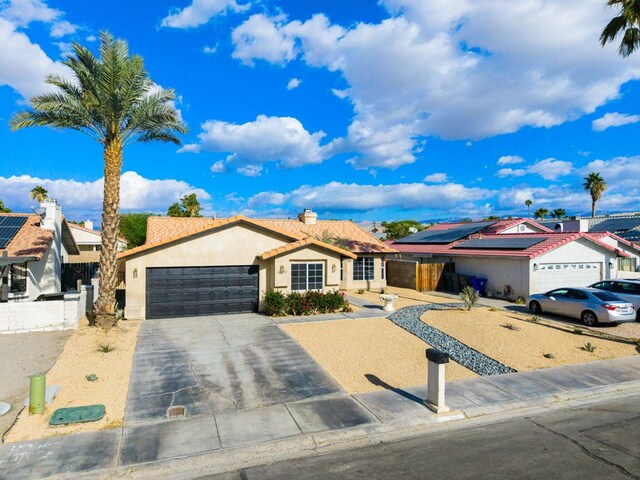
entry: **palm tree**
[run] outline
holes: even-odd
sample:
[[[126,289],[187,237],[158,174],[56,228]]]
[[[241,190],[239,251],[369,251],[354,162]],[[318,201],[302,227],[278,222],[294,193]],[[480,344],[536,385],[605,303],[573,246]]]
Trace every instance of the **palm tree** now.
[[[0,199],[0,213],[9,213],[13,212],[9,208],[5,206],[4,202]]]
[[[584,180],[583,186],[585,190],[589,191],[592,199],[592,217],[595,217],[596,211],[596,203],[601,199],[602,195],[607,188],[607,184],[600,174],[595,172],[591,172]]]
[[[41,203],[46,199],[48,195],[48,192],[43,186],[39,185],[33,188],[30,192],[30,198],[36,200],[36,202]]]
[[[528,218],[530,218],[530,207],[532,204],[533,203],[531,199],[527,199],[525,202],[525,204],[527,207],[528,214]]]
[[[544,220],[547,215],[549,214],[549,211],[547,209],[543,208],[538,208],[534,213],[534,218],[541,219],[539,220]]]
[[[100,32],[99,59],[88,49],[77,43],[73,43],[73,55],[68,56],[63,62],[71,71],[73,78],[68,79],[55,75],[48,75],[46,82],[55,87],[57,91],[33,97],[30,101],[32,109],[17,113],[9,123],[14,130],[36,126],[48,126],[79,131],[99,142],[103,148],[104,170],[104,186],[100,266],[99,297],[96,303],[97,323],[106,326],[113,325],[115,308],[115,291],[117,279],[116,244],[119,232],[120,179],[122,168],[123,148],[130,143],[159,141],[180,144],[177,133],[186,133],[187,129],[175,107],[170,102],[176,98],[173,91],[159,88],[152,81],[143,64],[143,59],[137,55],[129,55],[127,41],[117,40],[108,32]]]
[[[618,6],[620,10],[618,16],[614,17],[605,27],[600,36],[600,42],[603,47],[609,42],[613,42],[620,32],[624,32],[618,51],[619,55],[626,57],[630,55],[640,47],[640,0],[607,0],[607,5],[611,7]]]
[[[558,208],[553,210],[550,214],[551,218],[555,218],[561,220],[565,218],[566,216],[566,210],[561,208]]]

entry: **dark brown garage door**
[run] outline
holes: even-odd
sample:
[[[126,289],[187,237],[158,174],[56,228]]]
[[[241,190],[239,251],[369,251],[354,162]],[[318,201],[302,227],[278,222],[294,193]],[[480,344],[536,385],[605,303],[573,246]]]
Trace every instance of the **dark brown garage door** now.
[[[258,266],[216,266],[214,267],[191,267],[147,268],[146,273],[146,318],[151,319],[251,312],[258,311]]]

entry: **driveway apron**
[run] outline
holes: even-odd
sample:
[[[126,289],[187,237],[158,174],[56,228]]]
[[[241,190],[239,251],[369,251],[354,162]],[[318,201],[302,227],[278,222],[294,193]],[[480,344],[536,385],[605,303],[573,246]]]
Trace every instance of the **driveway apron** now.
[[[212,415],[240,410],[264,407],[334,394],[345,394],[339,386],[298,344],[267,317],[255,314],[239,314],[144,321],[140,332],[133,364],[125,418],[125,424],[145,423],[166,419],[169,408],[178,406],[186,408],[186,417],[197,415]]]

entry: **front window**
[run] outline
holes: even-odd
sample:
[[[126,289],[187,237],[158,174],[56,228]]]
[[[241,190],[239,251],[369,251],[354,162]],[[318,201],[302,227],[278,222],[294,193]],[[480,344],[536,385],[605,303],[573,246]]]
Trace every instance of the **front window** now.
[[[27,263],[22,263],[20,264],[12,264],[10,268],[10,274],[9,272],[10,282],[10,293],[22,293],[26,292],[27,286]]]
[[[384,280],[385,278],[385,261],[383,258],[381,261],[381,279]]]
[[[291,266],[291,289],[294,291],[317,290],[321,290],[324,284],[323,271],[323,263],[293,263]]]
[[[360,257],[355,259],[353,263],[354,267],[353,276],[353,280],[374,280],[374,259],[371,257]]]

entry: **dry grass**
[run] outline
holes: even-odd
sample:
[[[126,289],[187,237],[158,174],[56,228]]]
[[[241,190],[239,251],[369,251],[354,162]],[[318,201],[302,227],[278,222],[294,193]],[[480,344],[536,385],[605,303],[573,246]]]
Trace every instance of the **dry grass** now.
[[[7,443],[41,438],[84,431],[111,428],[123,424],[133,354],[141,321],[125,321],[107,332],[97,327],[89,327],[85,324],[72,334],[55,364],[47,374],[47,385],[57,385],[62,388],[52,405],[48,405],[43,415],[28,415],[28,409],[23,410],[14,426],[4,438]],[[107,412],[101,421],[57,427],[49,427],[48,422],[54,410],[58,408],[104,403]],[[110,344],[116,348],[106,354],[98,350],[99,344]],[[91,374],[97,375],[98,380],[91,382],[85,378]]]
[[[577,335],[572,332],[573,326],[562,327],[541,322],[537,323],[527,321],[527,317],[502,311],[491,311],[486,308],[477,308],[469,312],[460,310],[430,311],[422,315],[422,320],[432,326],[441,330],[466,344],[519,371],[533,370],[546,367],[572,364],[633,355],[638,353],[638,346],[632,342],[610,340],[589,335]],[[597,347],[594,352],[588,352],[581,348],[588,341]],[[517,330],[505,328],[505,324],[512,324]],[[553,354],[553,358],[543,357],[549,353]]]
[[[425,350],[429,345],[384,318],[362,320],[343,320],[282,325],[283,330],[296,339],[319,364],[347,391],[352,394],[380,390],[384,390],[384,386],[376,385],[367,379],[366,375],[373,375],[393,387],[403,388],[426,384],[426,363]],[[447,381],[478,376],[476,374],[456,363],[452,362],[447,365]]]

